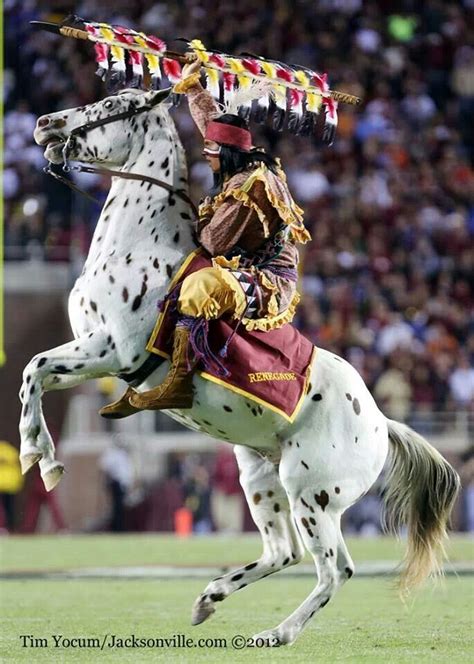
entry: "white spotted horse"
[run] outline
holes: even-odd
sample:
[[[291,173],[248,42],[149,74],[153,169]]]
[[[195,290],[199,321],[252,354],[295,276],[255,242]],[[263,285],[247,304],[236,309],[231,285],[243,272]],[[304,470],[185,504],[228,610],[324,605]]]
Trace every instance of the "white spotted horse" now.
[[[293,424],[268,408],[253,408],[247,399],[195,374],[194,378],[195,400],[191,410],[165,412],[188,427],[234,444],[241,481],[254,520],[263,538],[263,552],[259,559],[211,581],[193,605],[193,625],[202,622],[215,611],[215,605],[243,587],[300,561],[306,548],[314,558],[317,580],[313,590],[298,608],[277,627],[257,635],[273,646],[292,643],[314,615],[327,604],[339,587],[353,575],[354,566],[341,534],[341,515],[372,487],[389,457],[385,500],[393,516],[391,527],[408,527],[408,544],[403,583],[408,589],[440,569],[447,523],[458,489],[458,477],[448,463],[420,436],[405,425],[387,419],[378,408],[358,373],[345,360],[319,348],[311,365],[307,395]],[[69,297],[69,314],[75,340],[37,355],[26,365],[21,393],[21,462],[24,473],[38,461],[47,490],[53,489],[63,474],[63,465],[55,459],[54,446],[42,412],[42,392],[76,386],[86,380],[104,376],[137,377],[150,355],[144,348],[156,321],[157,302],[163,298],[173,275],[195,246],[192,234],[190,200],[178,193],[187,186],[185,156],[163,93],[127,90],[93,104],[40,117],[34,134],[38,144],[46,145],[45,158],[56,164],[66,159],[116,168],[123,175],[140,174],[139,180],[114,177],[98,222],[84,268]],[[165,361],[134,388],[142,392],[160,384],[168,369]],[[158,177],[168,189],[150,181]]]

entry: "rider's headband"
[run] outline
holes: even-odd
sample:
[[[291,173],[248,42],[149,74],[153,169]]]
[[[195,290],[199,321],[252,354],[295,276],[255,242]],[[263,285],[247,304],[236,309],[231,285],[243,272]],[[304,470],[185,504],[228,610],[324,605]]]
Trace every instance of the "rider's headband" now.
[[[208,147],[204,147],[203,150],[203,154],[208,155],[214,157],[219,155],[221,151],[221,148],[220,145],[218,149],[212,149]]]
[[[218,143],[237,147],[248,152],[252,145],[251,133],[245,129],[222,123],[211,121],[208,125],[206,130],[205,139],[212,140]]]

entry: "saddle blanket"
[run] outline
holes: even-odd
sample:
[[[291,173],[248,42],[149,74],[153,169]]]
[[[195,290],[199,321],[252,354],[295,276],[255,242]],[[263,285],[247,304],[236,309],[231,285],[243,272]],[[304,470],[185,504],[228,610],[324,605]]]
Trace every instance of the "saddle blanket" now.
[[[296,418],[307,390],[309,373],[315,350],[311,342],[290,324],[284,324],[281,328],[268,331],[247,331],[243,325],[238,325],[238,321],[225,318],[209,321],[209,334],[208,343],[213,353],[218,354],[236,327],[237,329],[228,347],[227,356],[222,360],[231,375],[223,378],[217,372],[197,370],[201,376],[245,397],[256,404],[255,408],[257,413],[263,405],[272,410],[291,422]],[[178,313],[170,306],[169,299],[158,318],[153,332],[147,344],[147,350],[168,359],[171,355],[173,334]],[[195,271],[213,265],[210,257],[202,250],[198,249],[188,256],[170,284],[170,290],[178,289],[184,278]]]

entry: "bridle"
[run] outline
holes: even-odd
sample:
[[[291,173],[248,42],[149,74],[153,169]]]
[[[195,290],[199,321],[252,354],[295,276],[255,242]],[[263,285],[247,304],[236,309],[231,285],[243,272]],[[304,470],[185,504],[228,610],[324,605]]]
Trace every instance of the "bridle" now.
[[[72,129],[66,141],[62,151],[63,157],[63,172],[67,173],[74,170],[79,172],[112,176],[130,180],[144,181],[162,188],[186,202],[192,209],[195,216],[199,217],[197,208],[184,189],[178,189],[159,179],[140,174],[129,173],[103,168],[98,168],[86,166],[70,166],[68,156],[77,137],[85,137],[89,131],[124,119],[128,119],[144,112],[151,110],[168,96],[171,89],[169,88],[161,91],[155,96],[152,103],[137,107],[93,121],[88,122]],[[42,170],[73,190],[85,196],[96,203],[100,203],[97,199],[66,178],[52,170],[51,162]]]

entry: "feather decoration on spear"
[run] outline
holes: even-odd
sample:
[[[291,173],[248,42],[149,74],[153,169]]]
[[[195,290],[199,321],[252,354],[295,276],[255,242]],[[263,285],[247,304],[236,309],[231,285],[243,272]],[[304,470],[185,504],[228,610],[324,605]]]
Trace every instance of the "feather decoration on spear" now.
[[[224,104],[228,106],[232,101],[245,99],[237,111],[247,120],[251,115],[252,101],[257,100],[255,118],[259,122],[264,121],[268,115],[271,99],[274,104],[273,126],[278,131],[282,130],[287,118],[289,130],[302,135],[312,134],[320,108],[324,109],[325,121],[322,138],[331,145],[335,133],[338,101],[354,104],[360,103],[360,99],[351,95],[329,89],[326,74],[321,75],[307,68],[291,66],[247,53],[238,57],[208,50],[199,39],[191,40],[183,39],[196,57],[201,61],[206,80],[206,86],[216,100],[220,100],[220,82],[222,82]],[[138,86],[143,82],[143,66],[145,60],[151,77],[151,86],[155,89],[160,87],[162,70],[172,84],[180,80],[181,72],[180,62],[189,62],[192,55],[168,51],[165,42],[158,38],[126,28],[102,23],[89,22],[74,16],[68,18],[61,24],[32,21],[33,26],[66,36],[93,41],[98,67],[97,73],[115,88],[126,84],[127,58],[133,74],[129,85]],[[262,81],[267,84],[257,94],[255,81]],[[252,99],[248,97],[251,91],[256,92]]]

